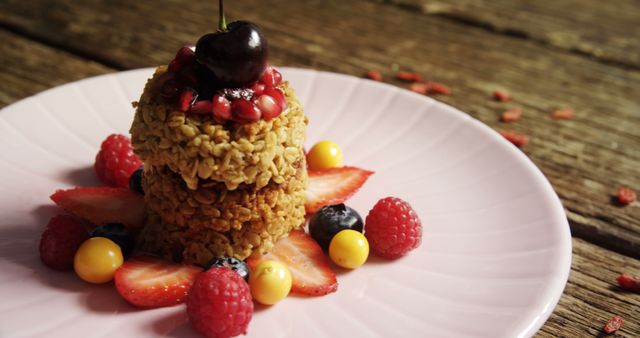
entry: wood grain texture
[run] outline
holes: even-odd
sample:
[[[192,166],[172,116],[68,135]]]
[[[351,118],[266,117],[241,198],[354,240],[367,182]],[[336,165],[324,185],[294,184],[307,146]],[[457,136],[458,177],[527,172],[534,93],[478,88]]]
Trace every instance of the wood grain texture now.
[[[26,39],[9,32],[0,30],[1,51],[0,58],[4,69],[0,73],[0,82],[2,86],[0,93],[0,108],[13,102],[54,86],[95,75],[114,71],[93,61],[79,59],[69,54]]]
[[[594,0],[533,1],[523,0],[384,0],[383,2],[404,7],[413,10],[418,10],[424,13],[448,18],[466,24],[521,38],[530,39],[562,49],[586,55],[601,61],[640,70],[640,3],[636,0],[618,0],[614,2]]]
[[[439,98],[495,128],[519,131],[530,135],[532,141],[523,149],[551,181],[566,207],[574,234],[635,257],[640,257],[640,209],[637,204],[626,208],[615,207],[611,199],[618,186],[625,185],[640,190],[640,84],[640,72],[600,63],[578,55],[551,50],[534,41],[519,39],[461,25],[446,19],[365,1],[299,1],[293,7],[289,1],[275,0],[267,4],[242,0],[229,7],[229,19],[241,17],[259,23],[266,30],[271,46],[271,60],[276,64],[299,66],[359,75],[367,69],[380,69],[390,83],[402,85],[392,79],[394,68],[412,69],[451,86],[453,95]],[[110,65],[131,68],[167,63],[179,46],[195,42],[202,33],[213,29],[216,10],[214,2],[194,2],[187,8],[177,1],[147,2],[114,1],[107,4],[96,0],[77,3],[49,0],[38,0],[38,6],[15,0],[6,0],[0,6],[0,22],[55,45],[68,48],[83,56],[94,56]],[[499,122],[499,114],[510,107],[522,107],[525,112],[520,122],[508,125]],[[556,121],[549,116],[552,111],[563,106],[576,109],[576,117],[569,121]],[[500,88],[510,90],[514,99],[506,104],[491,100],[492,91]]]
[[[598,336],[603,325],[614,313],[623,316],[627,322],[617,337],[640,337],[639,295],[621,291],[615,285],[615,278],[620,272],[640,273],[640,204],[619,207],[611,200],[618,186],[627,185],[640,192],[640,71],[614,62],[605,62],[553,47],[538,38],[518,37],[495,30],[463,24],[450,18],[408,10],[412,8],[366,1],[309,0],[295,2],[276,0],[267,1],[233,1],[228,10],[230,19],[241,18],[255,21],[266,29],[271,47],[271,61],[278,65],[297,66],[360,75],[369,69],[379,69],[391,84],[407,86],[392,77],[396,69],[409,69],[451,86],[453,94],[437,98],[455,106],[497,129],[525,132],[532,140],[523,150],[541,169],[550,180],[565,206],[575,238],[572,272],[565,293],[550,319],[539,333],[539,337],[579,337]],[[215,27],[216,5],[212,2],[184,2],[176,0],[150,2],[41,0],[25,3],[15,0],[3,0],[0,5],[0,36],[0,58],[6,68],[1,74],[0,105],[5,105],[40,90],[87,76],[123,69],[143,67],[166,63],[181,45],[195,42],[199,36]],[[524,108],[523,119],[511,125],[499,122],[500,112],[513,107]],[[576,112],[574,120],[554,121],[549,113],[560,107],[573,107]],[[496,89],[505,89],[512,93],[512,101],[505,103],[493,101],[490,94]],[[602,27],[602,36],[609,34],[607,27]]]
[[[538,333],[536,337],[599,337],[604,336],[601,332],[605,324],[613,315],[620,315],[625,321],[621,330],[610,337],[623,337],[634,338],[640,336],[640,294],[628,292],[618,287],[616,277],[625,272],[638,274],[640,270],[640,261],[604,249],[580,239],[574,239],[572,268],[564,294],[554,312],[545,325]]]

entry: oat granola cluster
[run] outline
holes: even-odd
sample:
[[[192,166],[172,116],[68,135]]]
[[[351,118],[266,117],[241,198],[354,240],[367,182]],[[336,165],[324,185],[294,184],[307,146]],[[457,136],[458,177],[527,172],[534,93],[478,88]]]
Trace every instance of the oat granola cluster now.
[[[134,151],[144,163],[143,187],[145,192],[145,201],[150,212],[146,226],[141,233],[139,246],[144,250],[155,252],[169,258],[204,265],[213,257],[230,256],[243,259],[256,250],[266,252],[281,237],[304,223],[304,205],[307,180],[305,159],[302,147],[304,142],[307,119],[297,98],[287,82],[282,82],[280,88],[284,93],[289,108],[274,119],[242,124],[233,122],[218,123],[211,114],[196,114],[179,111],[153,93],[157,82],[167,67],[159,67],[153,77],[149,80],[139,101],[135,105],[136,113],[130,130]]]

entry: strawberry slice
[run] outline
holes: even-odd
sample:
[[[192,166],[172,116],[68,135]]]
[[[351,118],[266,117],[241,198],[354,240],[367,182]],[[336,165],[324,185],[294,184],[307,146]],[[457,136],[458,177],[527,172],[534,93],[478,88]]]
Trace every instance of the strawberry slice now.
[[[346,167],[333,168],[318,170],[309,170],[308,173],[309,178],[306,193],[306,198],[305,209],[308,214],[313,213],[325,205],[330,205],[342,203],[352,196],[356,192],[359,190],[373,172],[355,167]]]
[[[201,268],[191,265],[173,263],[149,256],[132,257],[116,270],[114,278],[115,286],[120,295],[132,305],[143,308],[153,308],[171,306],[183,303],[196,277],[202,270]]]
[[[286,265],[292,274],[292,287],[291,292],[299,294],[314,296],[322,296],[336,291],[338,286],[335,273],[331,270],[327,258],[318,244],[308,235],[304,231],[294,230],[289,233],[288,237],[280,239],[269,253],[265,255],[255,254],[247,259],[247,263],[252,270],[263,260],[276,260]]]
[[[67,190],[58,190],[50,197],[55,203],[74,215],[87,220],[96,225],[101,225],[109,223],[121,223],[130,227],[139,227],[143,225],[145,216],[144,198],[139,194],[124,188],[106,187],[80,187]]]

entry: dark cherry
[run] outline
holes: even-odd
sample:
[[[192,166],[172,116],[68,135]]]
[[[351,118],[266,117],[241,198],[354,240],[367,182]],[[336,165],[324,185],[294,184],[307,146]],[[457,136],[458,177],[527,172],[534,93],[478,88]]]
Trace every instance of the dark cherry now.
[[[214,76],[214,80],[222,86],[232,88],[245,86],[259,80],[267,67],[267,41],[261,29],[256,25],[247,21],[235,21],[226,26],[226,30],[221,30],[217,32],[207,34],[200,38],[196,45],[196,57],[198,62],[206,66]]]

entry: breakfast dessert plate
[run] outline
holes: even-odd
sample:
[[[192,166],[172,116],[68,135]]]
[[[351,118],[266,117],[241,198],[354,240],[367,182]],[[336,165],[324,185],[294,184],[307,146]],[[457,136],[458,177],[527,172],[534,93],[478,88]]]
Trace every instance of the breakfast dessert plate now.
[[[282,67],[284,77],[291,82],[308,115],[307,146],[328,138],[342,146],[346,165],[362,167],[376,172],[348,204],[365,216],[378,199],[395,195],[409,202],[421,218],[424,227],[422,245],[402,259],[389,261],[371,256],[365,265],[354,271],[338,270],[339,291],[316,299],[292,295],[272,307],[257,305],[246,336],[251,337],[526,337],[534,335],[554,309],[566,284],[571,264],[571,236],[562,205],[547,179],[522,152],[487,126],[450,106],[390,85],[339,74]],[[53,88],[0,110],[0,211],[0,337],[105,337],[110,335],[156,337],[198,337],[189,325],[183,305],[151,310],[136,309],[123,300],[112,285],[89,285],[70,273],[51,271],[40,262],[38,251],[40,235],[49,218],[62,211],[48,198],[56,189],[100,185],[92,167],[101,142],[110,133],[128,134],[134,110],[131,105],[154,70],[149,68],[95,77]]]

